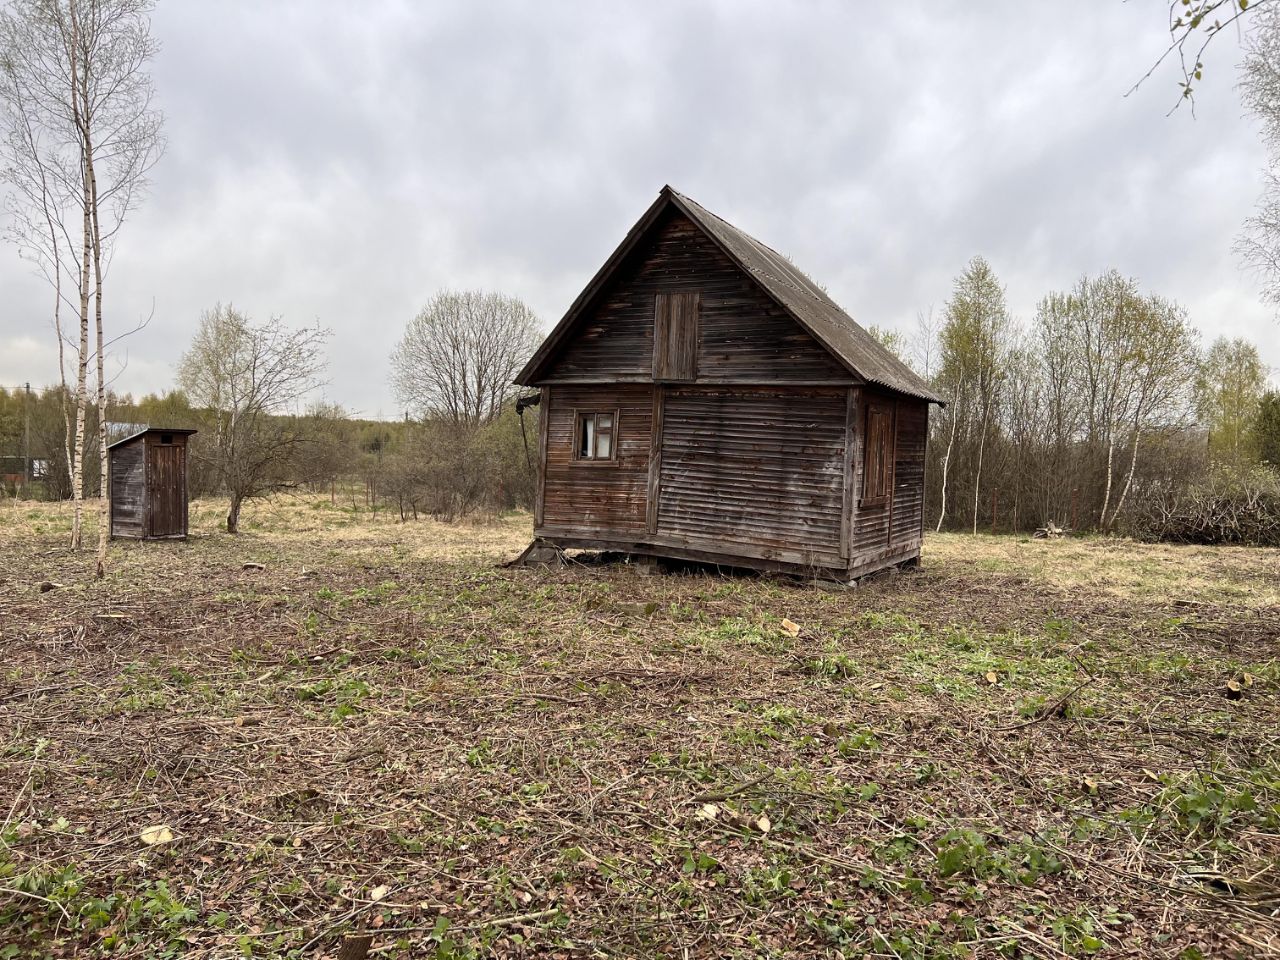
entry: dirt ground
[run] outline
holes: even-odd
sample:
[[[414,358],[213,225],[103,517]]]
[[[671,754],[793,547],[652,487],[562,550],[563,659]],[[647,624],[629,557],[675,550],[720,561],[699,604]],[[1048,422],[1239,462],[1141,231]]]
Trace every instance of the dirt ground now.
[[[930,536],[921,569],[841,592],[799,582],[703,572],[648,576],[631,566],[501,569],[529,540],[528,516],[463,525],[409,522],[325,498],[282,498],[248,507],[240,537],[219,532],[220,503],[196,502],[188,543],[114,544],[107,580],[92,580],[92,556],[65,549],[66,507],[0,503],[0,960],[21,957],[801,957],[1280,957],[1280,551],[1170,548],[1094,539],[1046,543],[1007,537]]]

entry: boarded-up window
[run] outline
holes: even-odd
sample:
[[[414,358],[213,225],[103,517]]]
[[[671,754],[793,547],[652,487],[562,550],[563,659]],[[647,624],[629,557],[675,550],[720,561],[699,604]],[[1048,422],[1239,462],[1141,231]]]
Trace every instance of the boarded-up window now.
[[[617,447],[616,439],[618,420],[618,411],[605,412],[577,412],[575,419],[575,459],[581,461],[599,461],[606,462],[615,460]]]
[[[891,495],[893,483],[894,429],[894,412],[892,404],[873,400],[867,406],[866,431],[864,454],[863,491],[861,506],[872,507],[884,505]]]
[[[700,294],[693,293],[661,293],[656,296],[654,336],[653,378],[662,381],[690,381],[696,379],[696,363],[698,339],[698,321],[700,306]]]

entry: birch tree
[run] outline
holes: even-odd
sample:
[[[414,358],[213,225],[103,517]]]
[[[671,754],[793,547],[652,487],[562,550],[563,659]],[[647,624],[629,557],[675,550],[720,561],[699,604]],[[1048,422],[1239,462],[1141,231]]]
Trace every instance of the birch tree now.
[[[995,418],[1006,373],[1004,367],[1011,323],[1003,289],[990,265],[982,257],[974,257],[956,281],[952,296],[946,306],[940,335],[940,384],[951,396],[954,408],[951,414],[953,431],[973,445],[976,432],[976,448],[974,452],[972,530],[977,532],[983,466],[988,438]],[[945,506],[947,477],[945,469],[942,494]],[[949,463],[954,443],[950,443],[946,459]]]
[[[112,341],[106,335],[104,301],[106,274],[120,229],[146,186],[147,174],[163,150],[161,113],[152,106],[153,88],[146,68],[157,47],[150,34],[151,0],[16,0],[0,12],[0,108],[4,123],[4,180],[11,184],[12,238],[51,283],[54,301],[53,321],[64,385],[66,381],[62,305],[75,312],[79,333],[74,343],[76,376],[74,425],[68,413],[66,453],[75,504],[72,543],[77,548],[82,544],[85,431],[89,364],[94,363],[100,463],[97,575],[104,574],[108,533],[105,351]],[[90,347],[90,319],[95,343]]]

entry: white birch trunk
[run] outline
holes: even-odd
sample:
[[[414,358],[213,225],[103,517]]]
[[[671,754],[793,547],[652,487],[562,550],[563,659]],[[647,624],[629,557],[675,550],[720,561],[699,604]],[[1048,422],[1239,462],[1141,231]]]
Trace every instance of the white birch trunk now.
[[[949,462],[951,457],[955,442],[959,416],[958,406],[952,410],[952,425],[948,444],[942,465],[941,492],[941,505],[939,517],[935,529],[935,533],[940,531],[946,515]],[[957,394],[963,390],[963,381],[958,387]]]

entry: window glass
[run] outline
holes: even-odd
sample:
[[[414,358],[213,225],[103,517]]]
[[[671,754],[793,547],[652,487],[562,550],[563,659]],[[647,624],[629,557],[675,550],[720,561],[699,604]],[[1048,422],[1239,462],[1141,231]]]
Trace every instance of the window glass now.
[[[616,454],[615,434],[618,419],[617,411],[607,413],[597,412],[578,412],[575,428],[575,460],[612,460]]]

